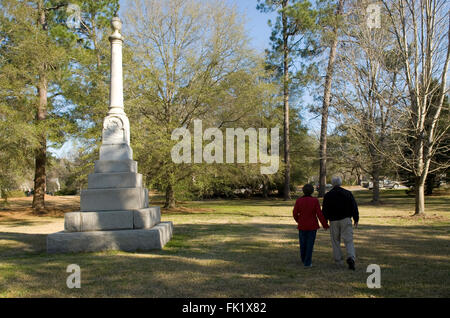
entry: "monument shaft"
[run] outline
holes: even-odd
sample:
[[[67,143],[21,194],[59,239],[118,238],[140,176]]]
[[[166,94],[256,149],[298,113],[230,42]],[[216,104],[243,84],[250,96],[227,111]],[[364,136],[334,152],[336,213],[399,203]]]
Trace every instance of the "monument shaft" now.
[[[111,44],[111,67],[110,90],[110,101],[109,110],[108,114],[124,114],[123,93],[123,82],[122,59],[122,54],[123,38],[119,32],[121,28],[121,23],[119,19],[113,18],[112,24],[114,29],[114,33],[109,37]]]

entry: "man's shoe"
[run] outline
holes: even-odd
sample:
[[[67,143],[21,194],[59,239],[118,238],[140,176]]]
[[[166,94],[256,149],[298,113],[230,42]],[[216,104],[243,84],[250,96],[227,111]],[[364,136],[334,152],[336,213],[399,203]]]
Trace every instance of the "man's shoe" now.
[[[353,258],[349,257],[347,260],[348,268],[351,270],[355,270],[355,262]]]

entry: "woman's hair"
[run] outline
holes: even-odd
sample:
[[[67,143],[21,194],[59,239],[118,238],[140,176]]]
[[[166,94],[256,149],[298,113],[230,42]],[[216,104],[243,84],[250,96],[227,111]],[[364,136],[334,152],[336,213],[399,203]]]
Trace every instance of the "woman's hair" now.
[[[302,189],[303,192],[305,196],[311,196],[314,191],[314,189],[313,185],[309,184],[305,184]]]

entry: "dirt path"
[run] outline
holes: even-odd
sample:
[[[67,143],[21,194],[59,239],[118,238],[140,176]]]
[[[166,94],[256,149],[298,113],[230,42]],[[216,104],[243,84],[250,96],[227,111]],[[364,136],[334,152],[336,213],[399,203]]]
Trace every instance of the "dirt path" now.
[[[54,196],[46,195],[45,199],[46,203],[46,208],[47,212],[44,216],[57,217],[63,217],[64,213],[69,212],[75,211],[79,211],[80,207],[80,196]],[[4,200],[0,200],[0,222],[2,217],[24,217],[28,215],[32,215],[32,197],[24,197],[20,198],[10,198],[7,205],[4,204]]]
[[[32,197],[14,198],[9,199],[6,207],[0,200],[0,255],[5,256],[19,254],[25,252],[37,253],[44,252],[46,248],[46,235],[52,233],[64,230],[64,213],[79,210],[79,196],[46,196],[46,201],[47,213],[43,216],[37,216],[32,213]]]

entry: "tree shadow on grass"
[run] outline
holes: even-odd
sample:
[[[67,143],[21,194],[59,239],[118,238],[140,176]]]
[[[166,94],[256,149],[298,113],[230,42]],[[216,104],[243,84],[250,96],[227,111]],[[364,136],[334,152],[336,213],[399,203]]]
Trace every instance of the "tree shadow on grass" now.
[[[396,190],[393,191],[382,191],[380,194],[380,200],[381,204],[379,206],[385,208],[391,208],[395,211],[401,205],[409,205],[414,208],[414,196],[408,196],[404,191]],[[450,204],[450,196],[426,196],[425,200],[426,202],[426,207],[430,209],[434,209],[444,211],[450,211],[448,207]],[[372,192],[366,191],[358,191],[353,193],[357,202],[359,206],[377,206],[371,203],[372,197]]]
[[[253,198],[247,199],[234,199],[222,200],[216,199],[200,201],[187,201],[183,204],[192,205],[198,205],[202,206],[203,205],[207,206],[212,205],[221,205],[222,203],[228,206],[269,206],[267,207],[274,206],[281,207],[285,206],[288,207],[292,207],[294,202],[297,197],[290,199],[292,200],[285,201],[279,198],[265,199],[257,198],[251,199]]]
[[[22,257],[0,257],[0,262],[25,274],[26,280],[12,274],[4,281],[0,281],[0,294],[7,284],[10,290],[27,288],[29,296],[138,297],[365,297],[424,297],[428,296],[441,297],[448,296],[449,248],[448,227],[363,225],[355,231],[355,241],[357,256],[357,268],[355,272],[336,267],[333,262],[328,232],[318,231],[313,258],[313,269],[304,269],[299,260],[298,233],[294,225],[282,224],[248,223],[242,224],[232,223],[228,224],[175,224],[173,238],[162,251],[141,252],[137,253],[113,252],[55,255],[43,254],[31,257],[25,257],[28,253],[23,253]],[[82,272],[82,289],[69,291],[65,284],[67,276],[66,266],[73,263],[80,265]],[[380,264],[382,271],[382,289],[367,289],[366,280],[369,273],[364,272],[368,264]],[[30,242],[7,233],[1,233],[0,238]]]
[[[7,256],[22,255],[26,255],[42,253],[46,250],[46,234],[30,234],[22,233],[4,232],[0,232],[0,262],[3,257]]]
[[[7,227],[15,227],[30,226],[40,223],[34,220],[28,219],[8,219],[6,218],[1,220],[1,225]]]

